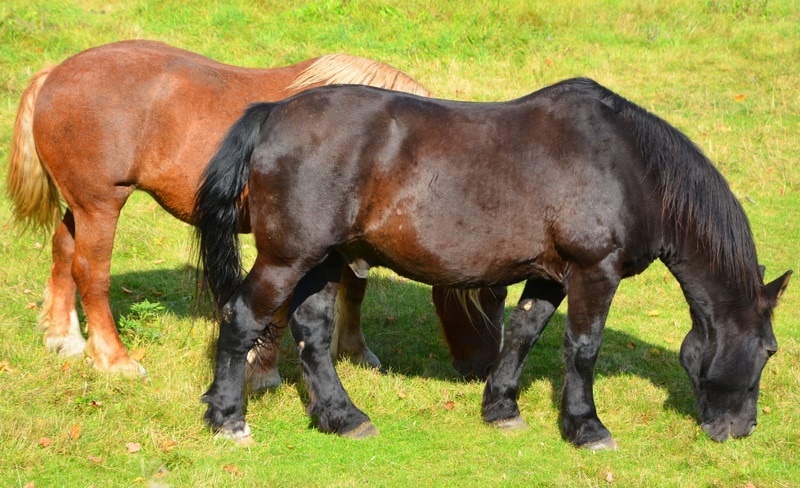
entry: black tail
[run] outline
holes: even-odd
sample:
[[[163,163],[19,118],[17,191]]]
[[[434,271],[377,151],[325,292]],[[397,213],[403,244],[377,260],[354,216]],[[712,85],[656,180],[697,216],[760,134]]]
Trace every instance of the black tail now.
[[[252,105],[230,129],[204,172],[204,180],[197,193],[193,215],[204,279],[210,288],[218,307],[222,308],[242,279],[242,269],[238,235],[243,203],[242,195],[249,177],[250,157],[260,137],[261,127],[268,117],[275,104],[262,103]]]

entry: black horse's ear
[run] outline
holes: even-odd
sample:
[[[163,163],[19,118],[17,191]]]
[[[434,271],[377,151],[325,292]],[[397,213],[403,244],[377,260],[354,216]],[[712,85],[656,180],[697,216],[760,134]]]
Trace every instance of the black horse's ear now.
[[[762,284],[764,280],[766,267],[763,265],[758,265],[759,274],[762,282]]]
[[[780,277],[768,284],[764,285],[762,291],[763,295],[770,303],[773,307],[777,305],[778,301],[787,287],[792,272],[790,269]]]

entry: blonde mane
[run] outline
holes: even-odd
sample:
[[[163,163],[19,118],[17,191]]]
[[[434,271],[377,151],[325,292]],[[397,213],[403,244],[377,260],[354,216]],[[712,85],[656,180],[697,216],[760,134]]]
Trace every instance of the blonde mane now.
[[[295,89],[301,89],[317,85],[344,84],[363,84],[425,96],[430,96],[430,92],[407,74],[389,65],[373,60],[345,54],[331,54],[319,58],[296,77],[290,88]]]

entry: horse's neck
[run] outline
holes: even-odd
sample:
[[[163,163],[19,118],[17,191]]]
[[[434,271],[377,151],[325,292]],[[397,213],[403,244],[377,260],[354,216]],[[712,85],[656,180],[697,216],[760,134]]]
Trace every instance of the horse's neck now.
[[[694,319],[711,320],[721,309],[728,308],[719,306],[741,303],[747,299],[741,287],[724,279],[719,272],[714,270],[709,259],[702,250],[695,243],[691,245],[684,245],[683,248],[691,248],[691,252],[678,252],[672,255],[661,258],[667,267],[679,283],[685,298],[690,307]]]

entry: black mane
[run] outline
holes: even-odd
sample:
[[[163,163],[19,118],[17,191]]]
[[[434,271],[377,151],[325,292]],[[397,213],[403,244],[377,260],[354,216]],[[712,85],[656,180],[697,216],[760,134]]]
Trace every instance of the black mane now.
[[[670,225],[676,239],[692,234],[708,255],[712,270],[721,276],[726,283],[737,285],[748,298],[754,298],[761,283],[755,246],[748,220],[742,207],[724,178],[696,144],[684,134],[664,120],[587,78],[567,81],[588,91],[631,123],[639,150],[648,166],[648,171],[657,176],[662,197],[663,221]]]

